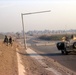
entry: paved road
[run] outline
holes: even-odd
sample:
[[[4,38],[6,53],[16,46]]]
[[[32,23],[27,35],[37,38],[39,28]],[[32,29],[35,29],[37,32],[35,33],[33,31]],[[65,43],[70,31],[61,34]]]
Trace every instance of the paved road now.
[[[36,50],[43,52],[45,53],[41,56],[49,56],[47,57],[52,58],[59,62],[61,64],[72,70],[76,72],[76,55],[70,53],[69,55],[63,55],[58,51],[57,50],[55,46],[37,46],[39,47],[32,45],[32,47]]]
[[[62,55],[60,51],[58,51],[55,45],[53,46],[38,46],[34,45],[37,43],[32,41],[35,39],[33,38],[32,38],[26,42],[29,43],[30,43],[32,48],[38,51],[44,52],[45,53],[40,55],[45,56],[49,56],[47,57],[52,58],[59,62],[59,63],[72,70],[76,72],[76,54],[75,53],[71,53],[67,55]]]

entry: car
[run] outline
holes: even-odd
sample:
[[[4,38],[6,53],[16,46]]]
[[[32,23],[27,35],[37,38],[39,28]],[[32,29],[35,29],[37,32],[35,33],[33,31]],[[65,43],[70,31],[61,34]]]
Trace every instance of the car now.
[[[67,41],[61,41],[56,43],[57,49],[61,51],[61,53],[66,55],[71,52],[76,52],[76,40],[71,39]]]

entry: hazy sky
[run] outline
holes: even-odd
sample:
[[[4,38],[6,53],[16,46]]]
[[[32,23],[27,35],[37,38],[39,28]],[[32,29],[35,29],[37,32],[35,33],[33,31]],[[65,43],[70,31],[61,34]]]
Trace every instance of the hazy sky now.
[[[24,18],[25,31],[32,30],[46,30],[44,29],[51,30],[55,30],[62,29],[60,30],[67,29],[76,29],[76,1],[74,0],[0,0],[0,32],[14,32],[21,31],[22,29],[21,13],[25,13],[34,12],[42,11],[51,10],[51,12],[43,13],[39,14],[25,15]]]

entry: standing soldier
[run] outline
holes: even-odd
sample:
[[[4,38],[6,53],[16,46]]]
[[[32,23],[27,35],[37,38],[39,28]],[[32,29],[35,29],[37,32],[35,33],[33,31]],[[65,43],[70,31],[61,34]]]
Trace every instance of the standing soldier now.
[[[10,35],[9,39],[9,43],[12,47],[12,37]]]
[[[6,34],[3,42],[8,46],[8,38]]]

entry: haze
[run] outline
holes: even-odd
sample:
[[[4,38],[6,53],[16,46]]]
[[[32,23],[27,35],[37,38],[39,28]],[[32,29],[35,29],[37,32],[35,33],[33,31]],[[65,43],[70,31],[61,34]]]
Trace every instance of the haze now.
[[[43,13],[39,14],[35,14],[29,15],[24,16],[24,19],[25,31],[34,30],[46,30],[44,29],[51,30],[63,30],[68,29],[66,30],[71,29],[76,29],[76,1],[74,0],[6,0],[8,1],[4,0],[0,0],[0,32],[15,32],[22,31],[22,28],[21,13],[24,13],[35,12],[42,11],[51,10],[51,12]]]

